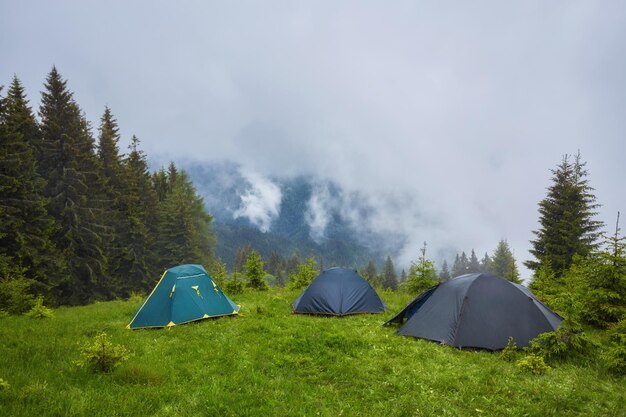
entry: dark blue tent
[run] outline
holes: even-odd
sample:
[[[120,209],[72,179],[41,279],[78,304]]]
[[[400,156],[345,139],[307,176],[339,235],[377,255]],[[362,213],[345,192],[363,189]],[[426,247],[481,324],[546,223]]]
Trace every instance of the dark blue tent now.
[[[527,287],[484,273],[477,273],[464,275],[440,284],[425,291],[385,324],[407,322],[398,330],[397,334],[427,339],[457,347],[476,348],[494,350],[503,349],[507,344],[508,338],[512,337],[518,347],[526,347],[532,339],[542,333],[556,330],[563,319],[538,300]]]
[[[367,281],[360,276],[353,270],[345,268],[330,268],[320,273],[292,304],[294,313],[336,315],[344,315],[364,313],[383,313],[386,307],[376,292]]]

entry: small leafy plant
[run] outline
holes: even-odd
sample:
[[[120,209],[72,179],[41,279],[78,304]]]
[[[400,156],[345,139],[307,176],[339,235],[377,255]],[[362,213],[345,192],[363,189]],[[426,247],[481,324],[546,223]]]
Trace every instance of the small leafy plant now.
[[[94,372],[109,373],[129,357],[129,351],[125,346],[112,344],[110,336],[104,332],[95,336],[92,342],[84,344],[81,350],[81,357],[75,362],[79,366],[88,369]]]
[[[611,333],[610,337],[611,345],[602,353],[601,358],[609,370],[613,373],[619,375],[626,375],[626,319],[622,319],[611,328],[610,333]]]
[[[55,317],[53,311],[49,308],[43,305],[43,297],[39,296],[36,300],[34,306],[25,315],[31,318],[42,319]]]
[[[0,378],[0,391],[7,390],[10,388],[10,384],[5,380],[2,378]]]
[[[541,375],[550,370],[552,368],[546,364],[544,359],[541,355],[532,354],[532,353],[517,361],[516,365],[521,369],[528,371],[535,375]]]
[[[514,337],[509,337],[507,343],[506,347],[502,350],[500,355],[503,360],[510,362],[514,360],[518,350],[517,346],[513,338]]]

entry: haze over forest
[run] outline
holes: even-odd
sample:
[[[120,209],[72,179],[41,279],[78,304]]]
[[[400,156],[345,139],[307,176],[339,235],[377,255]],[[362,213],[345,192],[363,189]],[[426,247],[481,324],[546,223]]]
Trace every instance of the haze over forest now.
[[[526,259],[538,218],[537,206],[550,182],[550,172],[565,154],[582,153],[600,204],[598,219],[612,225],[617,211],[626,207],[625,179],[626,85],[626,7],[619,3],[550,2],[456,4],[397,2],[393,4],[361,3],[288,4],[268,3],[192,3],[183,8],[168,2],[109,2],[102,4],[27,1],[0,3],[0,81],[8,84],[15,73],[21,80],[33,107],[37,108],[43,81],[53,63],[67,79],[88,120],[95,124],[108,104],[120,124],[123,151],[136,133],[155,168],[172,160],[182,167],[232,163],[244,184],[231,217],[248,220],[261,231],[271,231],[285,193],[280,184],[301,176],[313,185],[306,218],[314,241],[325,238],[330,213],[338,213],[355,233],[388,239],[400,267],[417,258],[425,240],[434,259],[474,248],[479,255],[493,250],[500,239],[507,239],[520,264]]]

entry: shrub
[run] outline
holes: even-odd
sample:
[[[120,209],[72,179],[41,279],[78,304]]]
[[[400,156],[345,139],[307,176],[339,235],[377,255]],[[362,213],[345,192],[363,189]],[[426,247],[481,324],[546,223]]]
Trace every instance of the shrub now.
[[[23,314],[30,310],[35,303],[34,297],[29,291],[33,281],[22,278],[6,278],[4,279],[0,279],[0,310],[6,311],[7,313],[17,315]]]
[[[579,327],[575,326],[565,320],[563,323],[556,331],[543,333],[538,336],[530,342],[530,351],[546,358],[556,358],[563,359],[576,354],[580,354],[595,346],[595,345]]]
[[[524,370],[528,371],[536,375],[541,375],[550,370],[552,368],[546,364],[544,358],[541,356],[532,353],[517,361],[516,366]]]
[[[302,289],[308,286],[316,276],[318,272],[316,268],[315,257],[309,257],[305,263],[301,263],[297,265],[297,269],[296,273],[290,275],[289,289]]]
[[[500,355],[503,360],[511,362],[515,357],[518,350],[517,346],[513,339],[513,337],[509,337],[507,343],[506,347],[502,350]]]
[[[236,272],[231,280],[224,281],[223,289],[226,294],[231,295],[242,294],[244,291],[244,284],[242,280],[238,278],[238,274]]]
[[[601,358],[610,371],[618,375],[626,375],[626,319],[623,319],[611,328],[610,336],[611,345],[602,353]]]
[[[101,372],[106,373],[111,372],[114,368],[118,366],[129,357],[129,352],[127,348],[121,345],[114,345],[110,340],[110,336],[104,332],[97,334],[91,343],[87,343],[82,347],[80,360],[75,361],[77,365],[95,372]]]
[[[26,316],[38,319],[51,318],[55,317],[53,311],[49,308],[43,305],[43,297],[39,296],[36,300],[34,305],[31,310],[26,313]]]

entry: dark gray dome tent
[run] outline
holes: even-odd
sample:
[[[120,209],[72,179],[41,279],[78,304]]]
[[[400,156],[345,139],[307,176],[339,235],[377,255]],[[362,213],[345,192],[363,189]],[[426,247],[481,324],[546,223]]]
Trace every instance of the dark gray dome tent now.
[[[385,311],[386,306],[369,283],[353,270],[345,268],[330,268],[320,273],[292,304],[294,313],[332,315],[342,316],[344,315],[364,313],[381,313]]]
[[[556,330],[563,319],[547,307],[525,287],[492,275],[481,273],[463,275],[440,284],[425,291],[385,324],[406,322],[398,329],[397,334],[431,340],[456,347],[475,348],[491,350],[499,350],[507,345],[508,338],[512,337],[518,347],[528,346],[530,341],[541,333]]]

